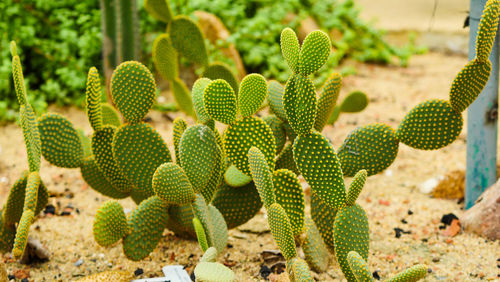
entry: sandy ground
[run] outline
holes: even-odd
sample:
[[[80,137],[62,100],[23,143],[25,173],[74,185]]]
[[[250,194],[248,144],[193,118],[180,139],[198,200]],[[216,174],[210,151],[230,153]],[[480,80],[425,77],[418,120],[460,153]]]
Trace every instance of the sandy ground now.
[[[450,170],[465,168],[465,129],[457,141],[440,151],[417,151],[401,144],[397,160],[389,169],[378,175],[369,178],[358,202],[366,209],[370,222],[371,247],[369,261],[372,271],[376,270],[383,279],[406,267],[419,263],[426,263],[433,271],[425,281],[469,281],[498,279],[497,260],[500,256],[500,242],[489,241],[475,235],[462,233],[452,238],[443,235],[439,228],[442,215],[452,212],[459,217],[463,214],[462,206],[457,201],[434,199],[420,192],[419,187],[425,180],[443,175]],[[74,280],[89,274],[111,269],[123,269],[133,271],[141,267],[145,273],[137,277],[153,277],[161,274],[161,267],[170,264],[181,264],[192,270],[202,253],[196,242],[179,239],[167,230],[159,245],[150,257],[140,262],[133,262],[126,260],[119,245],[109,248],[98,247],[92,237],[92,223],[97,207],[107,199],[87,187],[77,169],[60,169],[42,161],[41,176],[50,191],[59,193],[58,197],[49,199],[54,206],[63,208],[71,204],[75,209],[70,216],[42,216],[32,226],[31,235],[41,241],[51,253],[50,261],[27,266],[12,261],[9,255],[0,256],[6,262],[9,273],[20,270],[28,271],[31,281]],[[447,99],[450,84],[457,72],[466,62],[466,57],[429,53],[413,58],[408,68],[389,67],[355,64],[359,74],[345,78],[342,96],[353,90],[363,90],[369,95],[371,103],[365,111],[359,114],[342,115],[335,126],[326,128],[324,132],[338,149],[348,132],[357,126],[375,122],[385,122],[395,128],[410,108],[423,100],[434,98]],[[229,247],[218,259],[232,267],[240,281],[262,281],[259,271],[262,264],[261,251],[278,249],[268,231],[263,212],[244,226],[230,232]],[[27,166],[21,129],[13,124],[0,128],[0,206],[4,203],[10,186]],[[171,123],[165,115],[158,113],[151,113],[152,124],[161,134],[169,145],[173,146],[171,135]],[[76,109],[53,109],[66,116],[78,126],[89,132],[89,126],[84,113]],[[338,267],[333,263],[327,272],[314,276],[319,281],[342,281],[343,277]],[[393,229],[397,227],[412,233],[396,238]],[[121,201],[127,209],[131,209],[136,205],[130,200]],[[77,260],[83,260],[83,264],[76,266]],[[172,119],[177,114],[168,114]]]

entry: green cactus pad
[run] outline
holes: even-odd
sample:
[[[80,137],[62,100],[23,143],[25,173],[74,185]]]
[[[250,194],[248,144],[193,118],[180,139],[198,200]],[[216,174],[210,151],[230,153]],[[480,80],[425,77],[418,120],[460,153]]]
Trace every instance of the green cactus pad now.
[[[156,195],[166,204],[176,204],[178,205],[191,203],[195,198],[195,194],[191,184],[183,169],[176,164],[171,162],[168,162],[158,167],[153,176],[152,184]]]
[[[299,73],[303,75],[303,76],[307,76],[317,71],[327,60],[329,56],[331,49],[331,45],[330,40],[327,34],[319,30],[317,30],[308,34],[304,40],[300,51],[299,58]]]
[[[81,174],[86,183],[93,189],[98,192],[108,197],[116,199],[122,199],[127,197],[130,195],[127,193],[123,193],[113,187],[113,186],[106,178],[95,162],[95,157],[92,155],[85,158],[81,167]]]
[[[222,162],[222,153],[215,136],[214,132],[207,126],[199,124],[187,128],[182,137],[179,146],[179,154],[183,170],[184,170],[196,193],[202,194],[206,201],[210,202],[215,192],[216,185],[208,185],[213,174],[217,172],[216,181],[220,178],[220,166]]]
[[[335,222],[336,210],[332,208],[327,205],[313,192],[311,195],[311,216],[316,225],[323,240],[331,253],[334,253],[334,245],[333,226],[332,222]]]
[[[286,84],[283,99],[284,106],[286,113],[287,119],[293,130],[300,135],[306,135],[310,133],[315,123],[317,111],[317,102],[315,88],[313,82],[308,78],[299,74],[295,74],[290,77]]]
[[[151,108],[156,98],[156,85],[152,73],[141,63],[134,61],[128,61],[120,64],[114,71],[111,80],[111,94],[116,106],[124,118],[128,123],[133,124],[140,122],[145,116]]]
[[[360,170],[354,177],[352,180],[351,184],[350,184],[347,196],[346,205],[350,206],[354,205],[365,184],[367,176],[367,171],[365,170]]]
[[[272,130],[276,145],[276,154],[279,154],[283,148],[286,142],[286,134],[285,130],[283,126],[283,122],[277,117],[274,115],[268,115],[270,116],[265,116],[263,119],[267,124],[270,128]]]
[[[481,62],[477,59],[474,59],[467,64],[456,76],[452,83],[450,91],[450,102],[453,108],[459,113],[463,111],[473,103],[484,88],[489,79],[492,67],[490,61]]]
[[[168,216],[167,209],[159,197],[153,196],[141,202],[137,208],[131,212],[128,218],[128,222],[129,234],[126,235],[123,240],[123,249],[124,253],[128,259],[135,261],[141,260],[149,255],[155,248],[160,240],[167,221]]]
[[[191,93],[192,95],[193,104],[196,115],[199,121],[200,122],[205,124],[211,120],[211,117],[207,114],[204,103],[204,91],[205,89],[211,81],[210,79],[206,78],[198,78],[193,85]]]
[[[170,38],[168,34],[161,34],[155,39],[153,43],[152,54],[153,61],[158,72],[165,78],[171,81],[178,77],[179,73],[178,66],[178,57],[177,52],[173,46]]]
[[[8,197],[3,210],[2,218],[5,225],[13,225],[19,221],[21,217],[24,206],[24,202],[26,186],[29,172],[25,171],[21,176],[11,187],[9,191]]]
[[[350,93],[349,93],[347,97],[346,96],[340,105],[340,110],[341,112],[352,113],[359,112],[363,110],[367,107],[369,101],[367,96],[364,92],[358,91],[354,91]]]
[[[38,172],[31,172],[29,173],[27,181],[25,191],[24,206],[24,210],[28,209],[34,211],[35,211],[37,207],[38,195],[38,191],[41,184],[41,181],[40,176]]]
[[[200,262],[214,262],[216,261],[217,253],[217,249],[214,247],[210,247],[205,251],[203,255],[200,259]]]
[[[24,140],[27,152],[28,161],[29,167],[31,172],[38,171],[40,167],[41,157],[41,143],[39,130],[36,123],[36,118],[32,108],[29,104],[25,104],[20,106],[20,113],[21,125],[23,132]]]
[[[194,217],[192,221],[193,221],[194,230],[195,230],[198,242],[203,252],[204,252],[209,248],[206,236],[205,231],[199,219],[195,217]]]
[[[500,6],[500,1],[496,0],[491,0],[486,2],[486,4],[482,14],[477,33],[476,46],[476,56],[479,60],[484,62],[488,61],[495,39],[497,32],[499,22]]]
[[[360,205],[356,204],[352,206],[347,206],[338,211],[334,224],[334,233],[335,253],[339,264],[344,275],[348,281],[355,281],[355,278],[351,270],[347,260],[347,254],[351,251],[355,251],[359,253],[363,259],[367,260],[369,249],[369,236],[368,219],[366,213]]]
[[[294,31],[290,28],[285,28],[281,34],[280,41],[281,49],[283,56],[289,67],[294,73],[299,73],[299,61],[300,47],[298,39]]]
[[[169,23],[172,19],[173,18],[173,14],[169,5],[169,1],[167,0],[145,0],[144,3],[144,7],[148,13],[156,19],[165,23]]]
[[[285,89],[283,85],[276,81],[272,80],[268,82],[268,86],[267,97],[269,103],[270,111],[283,121],[287,120],[286,114],[283,103],[283,97]]]
[[[374,279],[372,273],[369,268],[365,260],[356,251],[352,251],[348,253],[347,257],[347,261],[350,268],[354,276],[358,282],[369,282],[374,281]]]
[[[208,62],[208,56],[205,44],[205,40],[201,30],[197,23],[196,23],[188,17],[184,16],[176,16],[169,25],[168,32],[170,35],[172,43],[177,52],[189,60],[197,64],[205,66]]]
[[[182,135],[188,126],[186,121],[182,117],[178,117],[174,119],[173,124],[173,137],[175,156],[176,160],[180,165],[179,146]]]
[[[312,282],[316,281],[312,278],[307,262],[302,259],[297,257],[297,258],[293,259],[293,261],[291,264],[291,271],[293,279],[293,281],[308,282]]]
[[[86,110],[87,114],[91,127],[95,130],[100,130],[103,124],[102,118],[101,105],[101,83],[97,69],[95,67],[91,67],[88,73],[86,87]]]
[[[231,87],[226,81],[221,79],[211,81],[205,88],[204,93],[204,98],[203,98],[206,111],[211,118],[215,120],[226,124],[230,124],[234,122],[236,118],[236,114],[237,108],[235,92]]]
[[[196,234],[192,222],[194,216],[191,204],[187,204],[185,205],[171,205],[168,210],[169,217],[166,225],[167,229],[171,230],[178,236],[185,238],[192,239],[196,238]]]
[[[191,204],[193,211],[194,217],[198,218],[203,226],[207,238],[208,246],[214,246],[214,229],[212,221],[210,215],[208,207],[204,199],[200,194],[196,194],[195,201]]]
[[[117,111],[110,104],[106,103],[101,103],[102,121],[104,125],[111,125],[117,127],[121,126],[121,119]]]
[[[221,79],[222,79],[229,83],[232,88],[235,92],[236,96],[238,96],[239,85],[238,80],[229,66],[224,63],[220,62],[213,62],[215,63],[211,63],[208,67],[206,67],[202,75],[202,77],[207,78],[212,80]]]
[[[250,74],[244,77],[240,85],[240,90],[238,96],[238,104],[240,112],[243,117],[247,117],[252,115],[256,113],[260,108],[266,97],[267,93],[267,83],[265,79],[262,75],[253,73],[255,74]]]
[[[20,105],[24,105],[27,104],[27,97],[26,90],[22,68],[19,56],[12,54],[13,58],[12,59],[12,72],[15,90],[18,101]],[[14,45],[15,47],[15,42]]]
[[[211,224],[212,222],[212,232],[213,236],[212,241],[213,245],[217,250],[219,254],[226,248],[228,239],[228,229],[227,225],[223,216],[215,206],[209,205],[208,208]]]
[[[0,209],[0,253],[8,252],[12,250],[15,238],[16,232],[16,231],[15,227],[10,225],[4,224],[3,219],[2,212]]]
[[[285,169],[283,169],[274,171],[273,176],[273,180],[274,192],[276,200],[276,203],[280,204],[284,209],[290,221],[292,232],[295,235],[302,233],[304,225],[305,207],[304,193],[297,177],[293,172]]]
[[[342,76],[337,73],[333,73],[324,85],[318,100],[318,110],[315,122],[314,127],[317,131],[321,132],[324,127],[327,123],[334,109],[338,99],[339,94],[342,84]]]
[[[341,163],[344,176],[353,177],[360,169],[366,169],[368,175],[373,175],[378,173],[390,166],[396,157],[400,143],[396,137],[396,132],[388,125],[380,123],[375,123],[360,127],[352,131],[344,141],[338,151],[338,155]]]
[[[77,131],[68,119],[58,114],[54,113],[46,113],[38,119],[37,124],[41,139],[42,154],[47,161],[55,166],[67,168],[75,168],[80,167],[83,161],[83,146]]]
[[[305,255],[305,259],[308,263],[311,268],[317,272],[321,273],[327,270],[329,261],[329,257],[328,250],[315,223],[310,217],[306,216],[305,219],[305,228],[306,236],[304,241],[302,244],[302,248]]]
[[[91,144],[91,140],[85,133],[82,129],[77,129],[78,133],[83,149],[84,158],[85,158],[93,154],[92,151]]]
[[[323,202],[333,208],[338,209],[345,205],[346,195],[345,187],[340,163],[333,147],[326,138],[318,132],[315,132],[307,136],[298,136],[295,140],[293,148],[293,153],[295,162],[298,168],[313,191],[321,198]]]
[[[24,252],[27,243],[29,232],[30,227],[34,219],[34,211],[26,208],[23,212],[17,228],[14,244],[12,252],[14,259],[20,259]]]
[[[295,139],[298,135],[292,128],[288,122],[282,123],[285,130],[288,140],[292,143],[293,143]]]
[[[205,282],[231,282],[236,280],[234,272],[230,269],[224,265],[216,262],[201,262],[194,268],[194,274],[196,278],[196,281]]]
[[[154,130],[150,125],[143,123],[121,126],[115,134],[112,147],[114,159],[123,173],[135,187],[150,197],[154,194],[152,187],[152,178],[157,167],[164,163],[172,161],[168,147],[157,131]]]
[[[267,210],[272,204],[276,203],[276,201],[273,183],[273,176],[271,171],[266,161],[265,157],[259,149],[255,147],[251,147],[248,152],[248,160],[252,177],[255,183],[255,185],[262,201]]]
[[[112,146],[113,140],[117,130],[114,126],[106,125],[99,130],[94,132],[92,138],[92,152],[94,153],[95,159],[99,169],[110,182],[115,189],[122,193],[127,194],[132,190],[132,186],[125,176],[121,172],[113,156]]]
[[[340,106],[335,106],[333,109],[331,114],[329,118],[327,123],[331,125],[335,123],[338,119],[340,115],[341,111],[340,110]]]
[[[276,151],[274,138],[272,130],[267,125],[261,118],[251,116],[242,119],[228,127],[225,134],[225,147],[228,159],[234,165],[245,174],[250,175],[247,156],[248,150],[252,147],[257,147],[264,155],[271,170],[274,170],[274,159]]]
[[[177,104],[182,111],[191,116],[195,116],[192,100],[189,90],[183,81],[179,78],[175,78],[175,79],[171,81],[172,91],[173,94]]]
[[[423,102],[412,109],[405,117],[397,129],[396,136],[400,142],[417,149],[430,150],[438,149],[446,146],[456,140],[462,130],[463,124],[463,119],[461,114],[456,112],[448,101],[434,99]]]
[[[130,196],[134,202],[138,205],[143,201],[148,198],[150,197],[150,193],[135,187],[131,190],[130,195]]]
[[[289,219],[287,215],[285,210],[278,203],[274,203],[267,209],[268,215],[268,221],[270,229],[274,239],[283,255],[286,260],[293,258],[297,256],[294,239]]]
[[[134,275],[134,274],[128,271],[119,271],[109,270],[111,271],[106,271],[90,275],[76,281],[81,282],[103,282],[107,281],[120,282],[128,282],[133,279]]]
[[[110,200],[101,205],[97,211],[95,217],[93,225],[93,233],[95,241],[100,245],[105,247],[110,246],[114,244],[120,240],[126,235],[127,235],[128,229],[127,219],[125,215],[123,207],[116,201]]]
[[[220,187],[214,197],[212,203],[220,212],[224,218],[228,228],[231,229],[241,225],[245,223],[256,215],[262,207],[262,202],[253,182],[250,183],[241,187],[235,188],[225,184]]]
[[[284,148],[277,157],[276,160],[276,169],[287,169],[293,172],[298,175],[300,173],[297,168],[295,162],[293,158],[293,144],[289,143]]]
[[[385,281],[386,282],[414,282],[419,280],[423,278],[427,275],[428,271],[428,267],[427,266],[422,264],[418,264],[403,271],[399,273],[395,276]]]
[[[232,187],[241,187],[246,185],[252,181],[251,177],[243,173],[239,170],[233,165],[230,165],[224,174],[224,179],[227,184]]]

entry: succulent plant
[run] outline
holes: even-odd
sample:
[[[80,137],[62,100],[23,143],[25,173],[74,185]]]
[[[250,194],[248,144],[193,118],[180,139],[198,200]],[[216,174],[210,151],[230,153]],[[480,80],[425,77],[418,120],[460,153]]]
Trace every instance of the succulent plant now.
[[[214,247],[210,247],[204,251],[204,254],[197,265],[194,270],[195,281],[206,282],[228,282],[235,281],[236,279],[234,272],[224,265],[220,263],[216,262],[217,251]],[[201,229],[200,232],[204,232]],[[197,238],[200,240],[200,237]]]

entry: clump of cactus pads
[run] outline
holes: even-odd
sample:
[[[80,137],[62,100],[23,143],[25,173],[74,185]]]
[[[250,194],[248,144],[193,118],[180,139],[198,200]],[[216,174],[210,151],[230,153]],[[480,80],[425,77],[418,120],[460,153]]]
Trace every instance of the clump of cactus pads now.
[[[196,281],[217,282],[228,282],[235,281],[236,279],[234,272],[224,265],[220,263],[216,262],[217,251],[213,246],[205,250],[204,254],[195,268],[194,273]],[[204,232],[201,229],[200,232]]]

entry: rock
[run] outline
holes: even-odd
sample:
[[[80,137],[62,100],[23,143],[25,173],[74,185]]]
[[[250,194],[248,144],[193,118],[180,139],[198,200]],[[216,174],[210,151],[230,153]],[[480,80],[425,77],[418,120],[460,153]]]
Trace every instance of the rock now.
[[[31,264],[37,262],[43,262],[48,260],[50,255],[49,251],[42,244],[38,239],[35,239],[29,235],[27,245],[24,253],[20,261],[21,264]]]
[[[490,187],[479,197],[474,206],[465,212],[461,219],[462,225],[467,232],[472,232],[480,235],[492,240],[496,240],[500,239],[500,181],[498,181]]]

